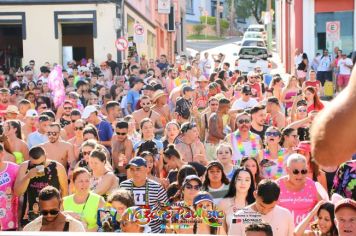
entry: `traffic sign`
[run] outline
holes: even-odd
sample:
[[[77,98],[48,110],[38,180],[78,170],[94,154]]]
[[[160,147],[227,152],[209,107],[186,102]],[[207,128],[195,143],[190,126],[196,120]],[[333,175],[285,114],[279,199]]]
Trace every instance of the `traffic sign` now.
[[[170,0],[158,0],[158,13],[161,14],[169,14],[170,12],[170,8],[171,4]]]
[[[326,22],[326,37],[327,41],[329,41],[334,42],[339,41],[340,37],[340,21],[328,21],[330,22]]]
[[[127,38],[121,37],[115,41],[115,45],[116,47],[119,51],[123,51],[127,49],[128,47],[128,41],[125,39]]]
[[[142,25],[140,24],[136,24],[135,27],[135,34],[139,35],[143,35],[144,33],[144,29]]]

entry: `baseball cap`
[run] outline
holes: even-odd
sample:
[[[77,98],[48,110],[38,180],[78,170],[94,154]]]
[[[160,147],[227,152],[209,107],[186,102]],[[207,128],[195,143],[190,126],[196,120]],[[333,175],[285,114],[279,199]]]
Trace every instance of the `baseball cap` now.
[[[206,170],[208,170],[213,167],[215,166],[222,170],[224,169],[221,163],[217,161],[211,161],[208,165]]]
[[[354,210],[356,210],[356,201],[355,201],[351,199],[347,198],[345,199],[344,199],[336,203],[335,209],[335,213],[342,208],[346,207],[351,208]]]
[[[182,90],[183,94],[184,94],[189,91],[194,91],[194,89],[190,86],[184,86]]]
[[[146,168],[147,164],[145,163],[147,163],[145,159],[141,157],[135,157],[133,158],[132,158],[126,166],[125,168],[127,169],[131,167],[131,166],[138,167],[145,166]]]
[[[181,132],[184,133],[185,133],[190,130],[196,127],[197,127],[195,123],[187,122],[186,122],[182,124],[181,128]]]
[[[158,90],[156,91],[155,91],[152,97],[152,101],[154,102],[160,97],[168,95],[162,90]]]
[[[81,117],[83,118],[81,119],[87,119],[93,112],[97,112],[97,108],[93,105],[90,105],[86,107],[85,108],[83,112]]]
[[[41,73],[50,73],[50,69],[49,71],[48,67],[44,66],[41,66],[40,69]]]
[[[197,205],[199,203],[203,201],[210,201],[212,203],[214,202],[212,197],[211,195],[207,193],[202,193],[204,194],[199,194],[195,197],[193,201],[193,205]]]
[[[252,92],[251,91],[251,87],[248,85],[244,85],[242,89],[242,93],[245,94],[251,94]]]
[[[13,105],[8,105],[8,106],[5,112],[8,113],[12,113],[19,114],[19,111],[17,107]]]
[[[148,84],[143,86],[143,90],[145,90],[154,91],[154,87]]]
[[[202,182],[198,176],[196,175],[190,175],[186,176],[186,177],[182,185],[183,187],[192,180],[193,180],[197,181],[200,186],[202,186]]]
[[[10,93],[10,90],[6,88],[1,88],[0,91],[1,95],[3,93]]]
[[[28,117],[38,117],[38,114],[36,110],[32,109],[31,109],[27,111],[25,116]]]
[[[299,151],[311,152],[311,148],[310,143],[309,141],[300,141],[298,145],[294,150]]]
[[[254,71],[249,71],[247,75],[247,77],[254,77],[256,75]]]

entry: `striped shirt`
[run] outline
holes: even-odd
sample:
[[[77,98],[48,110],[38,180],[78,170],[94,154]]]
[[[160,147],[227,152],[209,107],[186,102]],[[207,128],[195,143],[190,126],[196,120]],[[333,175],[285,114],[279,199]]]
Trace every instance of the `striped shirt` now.
[[[167,201],[167,194],[164,188],[158,183],[152,180],[147,179],[146,184],[140,187],[135,187],[131,178],[130,180],[123,181],[119,187],[133,192],[135,204],[137,206],[144,206],[148,205],[151,207],[151,211],[155,210],[159,210],[161,205],[164,205]],[[161,227],[163,222],[159,219],[151,220],[149,224],[151,228],[153,233],[161,233],[163,227]]]
[[[228,191],[229,187],[229,185],[223,184],[222,186],[217,189],[214,189],[209,186],[208,187],[207,191],[212,195],[214,202],[216,205],[224,198]]]

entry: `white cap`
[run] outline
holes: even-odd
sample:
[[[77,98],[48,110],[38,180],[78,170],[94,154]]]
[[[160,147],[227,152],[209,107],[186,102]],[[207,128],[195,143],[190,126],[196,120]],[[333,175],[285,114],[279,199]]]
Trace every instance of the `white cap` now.
[[[247,75],[247,77],[252,77],[256,75],[254,71],[249,71]]]
[[[26,117],[38,117],[38,114],[36,110],[32,109],[28,110],[26,113]]]
[[[97,112],[97,108],[93,105],[88,105],[90,106],[86,106],[83,112],[81,117],[83,118],[81,119],[87,119],[93,112]]]

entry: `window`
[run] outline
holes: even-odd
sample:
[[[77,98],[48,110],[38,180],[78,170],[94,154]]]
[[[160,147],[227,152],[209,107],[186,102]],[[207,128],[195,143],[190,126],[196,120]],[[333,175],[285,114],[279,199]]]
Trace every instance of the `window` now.
[[[193,7],[193,0],[186,0],[186,13],[189,14],[194,14]]]
[[[353,18],[354,12],[352,11],[345,11],[341,12],[336,12],[316,13],[315,16],[316,31],[315,34],[315,44],[316,50],[320,51],[326,48],[332,53],[334,47],[338,46],[341,49],[348,54],[348,53],[352,52],[354,47],[353,42],[354,16]],[[326,36],[326,21],[340,21],[340,41],[332,43],[327,41]]]

